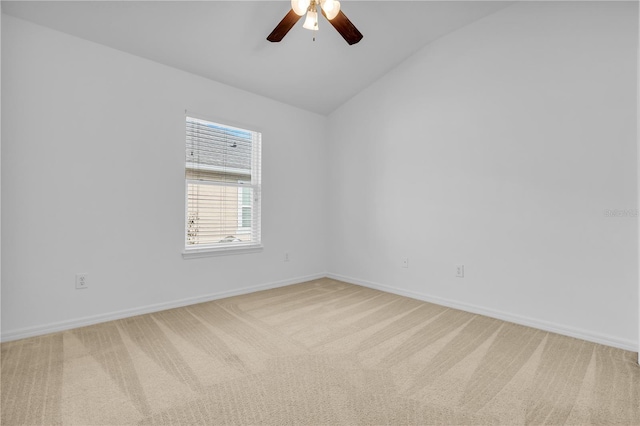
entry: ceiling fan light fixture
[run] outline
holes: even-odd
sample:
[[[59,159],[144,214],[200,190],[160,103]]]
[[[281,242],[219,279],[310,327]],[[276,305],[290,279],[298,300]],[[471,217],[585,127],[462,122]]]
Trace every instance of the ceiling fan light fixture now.
[[[344,39],[350,46],[361,41],[363,37],[362,33],[358,30],[342,11],[339,0],[291,0],[292,7],[284,17],[267,37],[267,40],[271,42],[280,42],[302,17],[305,14],[304,7],[306,7],[306,17],[303,27],[313,31],[318,31],[318,12],[320,12],[328,19],[332,26]],[[315,32],[313,39],[315,41]]]
[[[322,9],[325,13],[327,19],[331,20],[336,17],[340,10],[340,2],[337,0],[323,0],[321,4]]]
[[[305,21],[303,25],[303,28],[316,31],[318,30],[318,23],[317,12],[313,10],[309,10],[306,17]]]
[[[297,15],[301,16],[305,14],[310,6],[311,0],[291,0],[291,4],[292,8]]]

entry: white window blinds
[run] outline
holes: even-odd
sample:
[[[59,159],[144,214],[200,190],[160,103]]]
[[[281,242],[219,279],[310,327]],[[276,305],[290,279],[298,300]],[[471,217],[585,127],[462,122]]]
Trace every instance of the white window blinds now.
[[[261,184],[260,166],[261,162],[261,133],[219,124],[187,116],[186,121],[186,209],[185,248],[187,252],[202,249],[219,250],[258,247],[261,243],[260,216]]]

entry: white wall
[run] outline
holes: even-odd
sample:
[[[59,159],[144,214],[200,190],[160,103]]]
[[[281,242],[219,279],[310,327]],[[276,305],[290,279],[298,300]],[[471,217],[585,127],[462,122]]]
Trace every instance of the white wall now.
[[[638,43],[637,54],[637,89],[637,111],[640,111],[640,30],[637,34]],[[640,364],[640,282],[639,280],[638,303],[638,351],[638,364]],[[637,153],[637,161],[638,159],[636,180],[639,182],[638,187],[638,198],[636,206],[640,212],[640,152]],[[636,127],[636,147],[640,147],[640,114],[636,114],[636,118],[637,122]],[[640,270],[640,214],[638,219],[639,223],[638,245],[639,251],[637,261]],[[638,22],[640,22],[640,9],[639,7],[637,12],[638,16]]]
[[[329,242],[328,270],[336,277],[604,343],[635,350],[638,336],[638,269],[637,218],[604,216],[607,209],[634,209],[637,205],[636,170],[636,87],[638,4],[630,2],[536,2],[517,4],[474,23],[426,47],[329,116]],[[465,264],[465,278],[454,278],[454,264]],[[409,269],[400,268],[402,257],[409,257]]]
[[[325,231],[316,225],[324,220],[326,118],[8,16],[2,16],[2,265],[2,335],[4,340],[187,302],[257,286],[281,285],[325,275]],[[263,132],[263,248],[263,253],[182,260],[184,220],[184,109],[230,124],[244,125]],[[89,289],[75,290],[75,273],[89,273]],[[291,262],[283,262],[285,250],[290,252]]]
[[[1,247],[0,243],[0,330],[2,330],[2,308],[1,310],[2,302],[1,292],[2,286],[2,265],[1,258],[2,260]],[[2,93],[1,82],[1,69],[2,57],[1,52],[2,40],[1,36],[2,32],[2,19],[0,19],[0,99],[2,98],[1,93]],[[1,182],[1,160],[2,144],[2,140],[1,133],[2,135],[1,126],[2,117],[1,110],[1,101],[0,104],[0,188],[2,187]],[[0,198],[0,242],[2,237],[1,216],[1,195]],[[0,2],[0,15],[1,13],[2,4]]]

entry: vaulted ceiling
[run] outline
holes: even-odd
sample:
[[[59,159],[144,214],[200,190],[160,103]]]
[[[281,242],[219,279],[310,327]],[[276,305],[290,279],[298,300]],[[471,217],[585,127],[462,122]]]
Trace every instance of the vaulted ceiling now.
[[[350,47],[323,17],[320,21],[316,41],[312,40],[313,32],[302,28],[303,18],[280,43],[270,43],[265,38],[290,9],[290,1],[3,1],[1,12],[220,82],[320,114],[328,114],[424,46],[442,36],[512,4],[503,1],[368,1],[342,0],[342,10],[364,35],[364,40]]]

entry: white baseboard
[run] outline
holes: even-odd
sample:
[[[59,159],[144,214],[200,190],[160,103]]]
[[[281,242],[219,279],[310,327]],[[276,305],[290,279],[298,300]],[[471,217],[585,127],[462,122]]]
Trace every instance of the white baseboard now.
[[[622,339],[585,330],[504,312],[417,292],[405,290],[386,285],[332,273],[320,273],[311,275],[273,282],[200,296],[97,315],[4,332],[0,336],[0,341],[4,342],[52,333],[119,319],[221,299],[225,298],[309,281],[326,277],[337,280],[440,305],[543,330],[596,343],[636,352],[638,348],[638,343],[627,339]]]
[[[242,288],[182,299],[173,301],[150,305],[103,314],[31,327],[8,331],[1,334],[0,341],[4,342],[52,333],[119,319],[171,309],[225,298],[300,283],[326,277],[327,273],[320,273],[311,275],[273,282]]]
[[[328,273],[327,277],[337,280],[416,299],[460,310],[506,321],[542,330],[601,344],[635,352],[638,351],[638,343],[631,340],[618,338],[586,330],[563,325],[495,310],[489,309],[474,305],[438,297],[426,294],[400,289],[386,285],[332,273]]]

